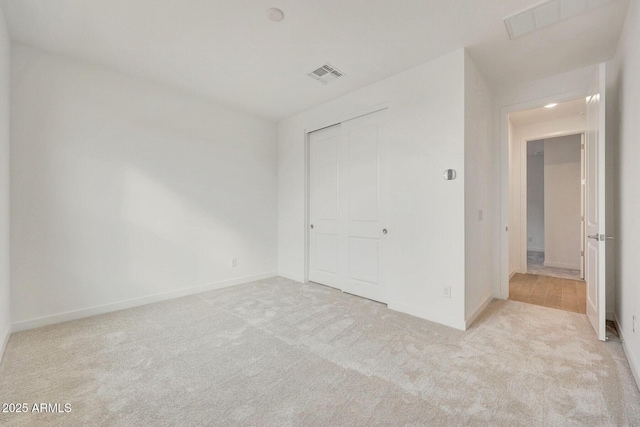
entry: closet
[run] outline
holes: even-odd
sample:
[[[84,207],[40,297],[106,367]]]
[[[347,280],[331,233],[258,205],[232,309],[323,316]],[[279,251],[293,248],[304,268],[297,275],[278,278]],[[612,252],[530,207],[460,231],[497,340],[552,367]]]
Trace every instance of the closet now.
[[[388,130],[385,124],[386,109],[309,133],[309,280],[336,288],[349,293],[377,301],[386,302],[387,241],[392,230],[388,229]]]

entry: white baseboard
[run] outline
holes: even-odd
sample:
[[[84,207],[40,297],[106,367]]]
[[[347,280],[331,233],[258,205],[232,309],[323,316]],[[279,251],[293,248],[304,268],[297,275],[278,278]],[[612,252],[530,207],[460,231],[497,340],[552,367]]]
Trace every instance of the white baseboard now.
[[[465,323],[465,330],[469,328],[471,325],[493,300],[493,296],[489,296],[480,304],[468,318]]]
[[[463,319],[458,320],[445,316],[440,313],[436,313],[417,307],[406,304],[390,301],[386,304],[389,309],[407,314],[457,329],[465,331],[465,323]]]
[[[3,335],[0,335],[0,340],[2,340],[0,343],[0,364],[2,361],[7,345],[12,332],[12,328],[11,325],[9,325]]]
[[[517,270],[516,269],[512,269],[514,270],[510,271],[509,276],[509,281],[517,272]]]
[[[580,265],[578,264],[556,263],[558,262],[549,261],[545,260],[544,262],[544,266],[556,268],[571,269],[576,270],[580,270]]]
[[[622,346],[634,378],[637,386],[640,391],[640,366],[633,355],[629,350],[626,341],[621,325],[616,314],[615,319],[619,335],[622,342]]]
[[[13,323],[12,331],[17,332],[44,326],[78,319],[107,313],[140,306],[149,304],[218,289],[258,280],[266,279],[278,275],[274,271],[222,281],[206,285],[182,289],[119,302],[61,313]]]

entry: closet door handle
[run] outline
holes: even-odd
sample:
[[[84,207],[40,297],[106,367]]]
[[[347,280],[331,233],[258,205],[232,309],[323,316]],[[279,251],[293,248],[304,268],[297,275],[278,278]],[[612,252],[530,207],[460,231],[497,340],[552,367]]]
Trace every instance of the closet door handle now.
[[[388,231],[386,228],[382,230],[383,235],[384,234],[387,234],[388,232]]]

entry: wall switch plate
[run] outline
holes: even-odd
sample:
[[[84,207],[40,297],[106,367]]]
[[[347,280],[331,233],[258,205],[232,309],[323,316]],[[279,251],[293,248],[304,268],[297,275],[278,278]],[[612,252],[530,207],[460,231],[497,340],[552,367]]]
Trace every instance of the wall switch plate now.
[[[231,261],[231,267],[237,267],[237,258],[233,258]]]
[[[451,298],[451,287],[449,286],[444,286],[442,290],[442,296],[446,298]]]

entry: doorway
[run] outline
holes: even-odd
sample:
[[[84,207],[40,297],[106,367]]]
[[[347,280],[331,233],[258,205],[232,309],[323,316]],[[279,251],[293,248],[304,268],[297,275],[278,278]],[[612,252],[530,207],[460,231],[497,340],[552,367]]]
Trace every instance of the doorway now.
[[[521,274],[516,269],[519,257],[513,250],[514,241],[521,238],[520,230],[514,227],[515,211],[520,208],[516,194],[520,179],[518,174],[514,174],[514,168],[519,167],[520,150],[514,142],[514,126],[511,120],[515,112],[527,109],[537,109],[539,113],[543,108],[559,106],[558,100],[576,100],[585,99],[586,107],[583,120],[579,121],[575,116],[547,123],[544,131],[549,133],[544,137],[560,136],[575,133],[584,133],[585,179],[584,227],[585,267],[584,273],[586,285],[587,317],[599,340],[606,341],[606,324],[607,288],[613,284],[614,278],[612,266],[612,246],[605,243],[614,238],[610,233],[614,224],[606,219],[611,217],[612,200],[611,191],[607,191],[606,181],[611,179],[612,168],[607,167],[607,150],[612,147],[607,142],[607,62],[596,65],[590,84],[586,88],[548,97],[544,97],[504,107],[500,110],[501,134],[501,223],[500,250],[501,267],[499,295],[503,298],[509,298],[510,280],[517,274]]]
[[[583,219],[584,193],[583,134],[575,134],[558,137],[526,141],[526,209],[522,210],[526,218],[526,273],[565,279],[582,280],[584,269],[584,223]]]
[[[586,285],[583,280],[584,230],[584,172],[583,143],[586,126],[586,100],[581,98],[547,107],[542,107],[509,114],[510,205],[509,210],[509,256],[510,266],[509,299],[580,313],[586,313]]]

